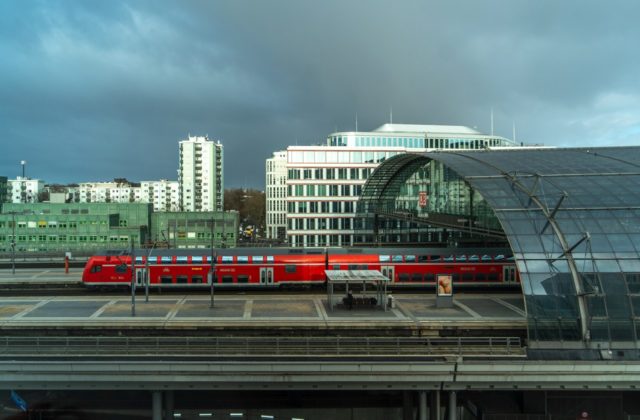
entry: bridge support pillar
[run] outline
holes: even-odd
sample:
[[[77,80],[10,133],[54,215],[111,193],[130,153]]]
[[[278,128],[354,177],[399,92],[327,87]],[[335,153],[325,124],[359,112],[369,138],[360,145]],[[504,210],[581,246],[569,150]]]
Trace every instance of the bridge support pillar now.
[[[448,420],[457,420],[457,396],[455,391],[450,391],[449,394],[448,415]]]
[[[425,391],[419,391],[419,396],[418,415],[418,419],[421,420],[427,420],[427,392]]]
[[[403,391],[403,420],[414,420],[414,409],[413,396],[411,391]]]
[[[429,407],[430,409],[429,420],[441,420],[440,396],[440,391],[436,390],[431,392],[431,399]]]
[[[173,412],[174,410],[174,392],[172,391],[165,391],[164,394],[164,408],[165,406],[164,413],[164,420],[174,420]]]
[[[152,420],[162,420],[162,392],[160,391],[152,391]]]

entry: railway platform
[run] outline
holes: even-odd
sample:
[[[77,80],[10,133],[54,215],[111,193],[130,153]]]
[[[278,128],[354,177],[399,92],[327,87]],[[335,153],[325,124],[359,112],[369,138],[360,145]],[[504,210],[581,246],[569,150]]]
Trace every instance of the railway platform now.
[[[215,295],[213,308],[209,296],[203,294],[151,295],[146,303],[144,293],[135,297],[135,311],[131,296],[123,295],[55,296],[0,296],[0,335],[21,335],[67,331],[75,335],[90,334],[168,334],[217,334],[254,336],[277,335],[410,336],[477,335],[514,336],[527,330],[522,296],[518,294],[457,294],[452,308],[437,308],[435,298],[431,292],[394,294],[394,308],[384,309],[378,306],[358,306],[350,310],[339,303],[331,312],[324,293],[287,294],[239,293]]]

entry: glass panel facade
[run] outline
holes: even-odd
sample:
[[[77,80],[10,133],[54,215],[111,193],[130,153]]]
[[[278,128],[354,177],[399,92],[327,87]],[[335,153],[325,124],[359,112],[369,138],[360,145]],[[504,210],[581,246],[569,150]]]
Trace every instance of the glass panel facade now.
[[[481,152],[468,151],[429,153],[422,155],[400,155],[388,160],[375,171],[365,186],[358,206],[357,233],[363,238],[378,237],[403,226],[403,234],[410,234],[412,224],[384,218],[387,212],[404,218],[455,215],[459,221],[466,218],[485,229],[502,229],[514,253],[522,284],[529,327],[530,349],[571,349],[576,357],[599,358],[599,349],[616,349],[616,354],[638,355],[636,351],[624,353],[637,347],[640,328],[640,159],[640,147],[588,149],[528,149]],[[450,142],[459,147],[471,147],[463,142]]]

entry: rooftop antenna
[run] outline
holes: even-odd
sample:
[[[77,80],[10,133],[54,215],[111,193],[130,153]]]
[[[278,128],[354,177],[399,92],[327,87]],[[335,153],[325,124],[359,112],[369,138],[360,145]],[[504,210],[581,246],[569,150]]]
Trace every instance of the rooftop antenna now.
[[[390,109],[390,124],[393,124],[393,111],[391,106]]]
[[[513,140],[515,144],[516,141],[516,128],[515,121],[513,121]]]
[[[491,134],[493,137],[494,133],[494,118],[493,107],[491,107],[491,117],[490,115],[491,123]]]
[[[355,131],[358,132],[358,115],[356,111],[355,118]]]
[[[25,179],[25,168],[27,161],[25,160],[21,160],[21,162],[20,162],[22,166],[22,178]]]

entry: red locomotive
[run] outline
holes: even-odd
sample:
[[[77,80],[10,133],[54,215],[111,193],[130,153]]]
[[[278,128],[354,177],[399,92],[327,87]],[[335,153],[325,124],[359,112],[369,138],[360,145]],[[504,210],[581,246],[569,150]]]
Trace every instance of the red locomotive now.
[[[213,260],[214,283],[219,286],[239,287],[248,285],[266,287],[299,284],[323,284],[326,280],[325,270],[377,270],[391,279],[393,285],[435,285],[437,274],[450,274],[456,286],[491,285],[506,285],[519,283],[519,278],[511,251],[507,249],[385,248],[303,249],[247,248],[213,250],[199,249],[141,250],[135,258],[136,282],[142,286],[144,270],[148,267],[150,282],[154,287],[206,287]],[[107,252],[89,258],[83,272],[83,284],[92,287],[115,286],[127,286],[131,284],[131,255],[119,252]]]

